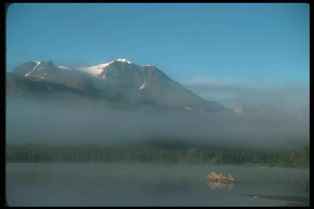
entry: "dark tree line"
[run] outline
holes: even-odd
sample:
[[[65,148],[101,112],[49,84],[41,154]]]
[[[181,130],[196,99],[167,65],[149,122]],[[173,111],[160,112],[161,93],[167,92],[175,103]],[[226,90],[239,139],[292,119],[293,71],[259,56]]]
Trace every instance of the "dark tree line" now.
[[[256,164],[279,165],[288,166],[308,166],[309,160],[309,147],[308,145],[301,149],[293,151],[258,150],[256,149],[242,148],[206,147],[186,147],[182,146],[174,147],[142,144],[124,145],[58,145],[36,145],[29,144],[25,145],[8,145],[6,148],[6,158],[7,162],[54,162],[58,161],[79,162],[93,161],[94,162],[161,162],[178,163],[182,162],[189,163],[215,163],[238,164],[245,164],[249,163]]]

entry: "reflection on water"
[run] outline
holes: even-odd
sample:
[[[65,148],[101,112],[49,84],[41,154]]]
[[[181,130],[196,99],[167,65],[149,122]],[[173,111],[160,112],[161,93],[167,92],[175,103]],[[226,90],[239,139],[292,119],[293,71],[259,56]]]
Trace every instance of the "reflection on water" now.
[[[216,173],[216,172],[213,171],[209,173],[207,177],[208,179],[208,185],[210,189],[214,190],[218,189],[222,190],[229,191],[233,188],[233,183],[235,180],[235,178],[230,174],[226,175],[221,172]]]
[[[309,193],[307,189],[309,180],[309,171],[304,169],[280,168],[273,167],[263,168],[251,166],[237,166],[200,164],[196,165],[188,164],[161,164],[137,163],[133,164],[121,163],[8,163],[6,169],[6,196],[9,206],[286,206],[296,202],[308,205],[302,198],[308,199]],[[218,170],[224,173],[231,173],[242,181],[236,181],[232,184],[217,182],[208,182],[207,173],[212,170]],[[257,194],[258,198],[251,197],[247,194]],[[293,197],[300,196],[299,200]],[[269,198],[259,198],[263,196]]]
[[[306,197],[303,197],[298,195],[294,196],[290,196],[276,195],[272,195],[254,194],[250,194],[247,196],[249,196],[256,199],[256,198],[260,198],[269,199],[278,200],[287,201],[288,204],[286,205],[291,206],[304,206],[308,205],[309,201],[310,200]]]
[[[212,190],[216,190],[231,191],[233,189],[234,185],[233,183],[228,183],[212,182],[208,182],[208,187]]]

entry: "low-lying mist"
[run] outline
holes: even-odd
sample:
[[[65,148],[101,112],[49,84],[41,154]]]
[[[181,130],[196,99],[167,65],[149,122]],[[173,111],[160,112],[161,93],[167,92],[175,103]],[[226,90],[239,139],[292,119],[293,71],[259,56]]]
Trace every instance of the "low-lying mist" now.
[[[203,113],[191,111],[155,111],[148,109],[120,109],[98,104],[86,106],[77,102],[70,103],[62,101],[37,101],[29,99],[7,98],[6,113],[6,144],[23,144],[27,143],[42,144],[102,144],[125,143],[144,143],[153,140],[173,140],[196,144],[203,144],[219,146],[231,145],[242,146],[254,146],[268,148],[292,148],[296,146],[302,146],[309,141],[307,114],[296,117],[277,110],[260,113],[251,111],[237,114],[223,113]]]

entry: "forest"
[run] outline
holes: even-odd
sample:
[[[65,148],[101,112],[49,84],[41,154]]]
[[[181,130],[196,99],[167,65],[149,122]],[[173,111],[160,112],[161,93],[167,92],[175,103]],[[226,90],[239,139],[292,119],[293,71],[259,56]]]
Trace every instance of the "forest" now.
[[[32,144],[10,145],[6,145],[6,161],[9,162],[138,162],[183,163],[202,163],[225,164],[260,164],[272,166],[305,167],[309,167],[309,144],[294,150],[283,150],[261,149],[249,147],[208,146],[204,145],[194,146],[189,146],[184,144],[168,143],[148,143],[144,144],[120,144],[98,145],[94,144],[86,145],[48,145]]]

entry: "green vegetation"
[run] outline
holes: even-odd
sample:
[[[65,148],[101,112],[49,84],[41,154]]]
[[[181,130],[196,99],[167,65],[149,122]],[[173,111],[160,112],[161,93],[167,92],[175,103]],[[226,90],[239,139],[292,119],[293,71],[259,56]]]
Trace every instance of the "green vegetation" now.
[[[33,145],[29,144],[25,145],[8,145],[6,148],[6,160],[9,162],[52,162],[59,161],[82,162],[88,161],[101,162],[148,162],[181,163],[179,162],[192,163],[244,164],[262,164],[276,166],[308,167],[309,163],[309,145],[305,146],[303,149],[292,151],[279,151],[262,149],[231,147],[197,146],[191,147],[182,145],[178,146],[171,144],[155,144],[135,144],[113,145]]]

